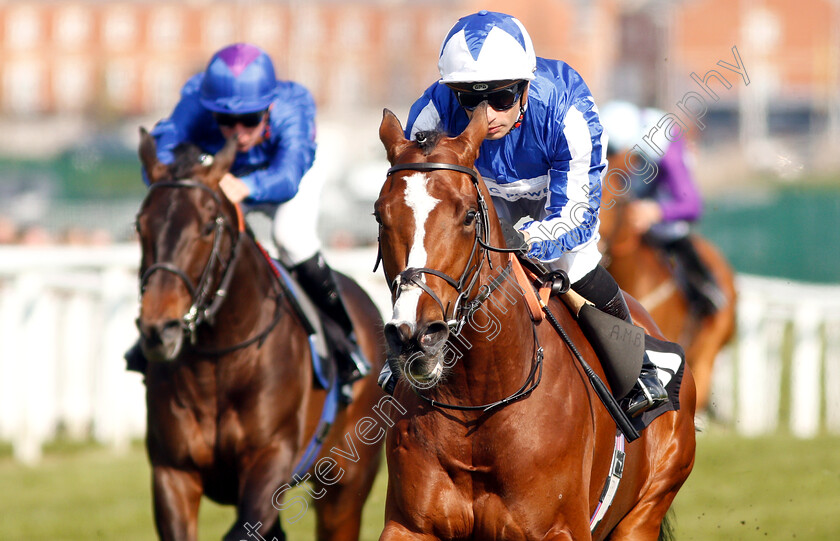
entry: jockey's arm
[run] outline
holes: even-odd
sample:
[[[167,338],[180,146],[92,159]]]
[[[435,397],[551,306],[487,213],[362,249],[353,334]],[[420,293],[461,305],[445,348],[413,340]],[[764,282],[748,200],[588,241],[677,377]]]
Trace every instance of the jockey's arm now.
[[[567,112],[563,121],[563,130],[556,140],[552,166],[549,172],[548,192],[545,204],[547,217],[524,224],[523,231],[531,239],[529,255],[545,262],[550,262],[559,259],[564,253],[572,251],[591,240],[597,232],[597,217],[600,206],[602,177],[606,168],[605,151],[601,141],[602,130],[591,100],[582,100]]]
[[[298,190],[302,177],[311,168],[314,161],[316,148],[315,138],[314,105],[311,96],[306,91],[305,95],[296,95],[297,101],[293,103],[275,101],[271,116],[269,129],[270,139],[264,147],[269,157],[268,165],[238,177],[248,189],[248,198],[257,203],[282,203],[294,197]]]
[[[659,177],[656,181],[661,184],[657,191],[663,196],[656,198],[661,210],[661,221],[675,221],[679,220],[696,221],[702,213],[702,200],[686,161],[686,148],[683,140],[677,140],[670,144],[659,164]]]

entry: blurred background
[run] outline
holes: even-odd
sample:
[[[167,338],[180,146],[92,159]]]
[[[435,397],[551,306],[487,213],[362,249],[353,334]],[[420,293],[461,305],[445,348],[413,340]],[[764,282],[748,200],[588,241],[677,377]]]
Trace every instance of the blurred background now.
[[[145,433],[145,403],[139,375],[125,373],[121,354],[135,339],[138,251],[133,238],[133,220],[145,191],[136,156],[138,126],[150,127],[170,112],[186,79],[203,68],[214,51],[234,41],[252,41],[272,54],[279,77],[299,81],[313,92],[319,109],[317,170],[326,181],[320,213],[320,232],[335,266],[356,276],[386,312],[389,299],[381,275],[372,275],[376,223],[369,217],[387,168],[377,130],[385,106],[405,122],[409,106],[437,76],[439,44],[456,18],[483,8],[515,14],[530,31],[538,56],[563,59],[583,75],[599,104],[621,98],[677,115],[686,123],[697,178],[705,200],[705,215],[697,229],[720,247],[740,275],[739,334],[718,360],[709,422],[723,449],[735,438],[759,438],[788,450],[800,440],[820,442],[825,449],[840,439],[840,0],[523,0],[511,1],[406,0],[167,1],[145,0],[5,0],[0,3],[0,416],[0,476],[25,484],[17,464],[44,467],[44,450],[66,442],[91,442],[127,453],[132,467],[144,464],[135,442]],[[0,522],[0,539],[31,535],[34,521],[15,527],[6,512]],[[811,485],[840,481],[840,462],[819,466]],[[821,532],[798,530],[802,539],[836,539],[840,524],[832,516]],[[706,112],[693,118],[678,106],[693,92],[705,99]],[[767,529],[695,538],[749,539]],[[138,495],[141,513],[149,514],[147,492]],[[690,497],[713,508],[716,498]],[[146,535],[151,534],[151,523],[139,518]],[[796,447],[793,453],[809,454],[814,449]],[[713,69],[726,80],[706,78]],[[700,88],[704,78],[714,96]],[[778,511],[769,503],[768,521]]]

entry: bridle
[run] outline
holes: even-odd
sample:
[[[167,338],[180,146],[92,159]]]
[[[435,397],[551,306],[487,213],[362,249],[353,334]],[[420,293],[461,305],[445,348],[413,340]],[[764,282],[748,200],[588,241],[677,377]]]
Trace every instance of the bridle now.
[[[412,285],[418,287],[431,296],[439,306],[445,319],[450,311],[435,293],[423,281],[423,275],[428,274],[440,278],[455,290],[459,295],[451,306],[451,316],[446,322],[451,332],[459,332],[470,317],[499,285],[511,271],[509,264],[502,272],[498,280],[493,280],[490,285],[480,287],[477,295],[470,300],[485,262],[492,268],[494,268],[488,252],[517,252],[521,250],[496,247],[489,244],[488,237],[490,229],[488,207],[479,185],[479,177],[475,169],[453,164],[438,162],[419,162],[394,165],[387,172],[387,177],[398,171],[427,171],[450,170],[468,175],[476,189],[478,206],[475,236],[468,260],[460,277],[456,279],[439,270],[425,267],[410,267],[399,273],[393,280],[385,273],[394,301],[398,298],[404,285]],[[381,243],[373,271],[376,271],[381,261]]]
[[[445,319],[448,311],[439,298],[422,280],[424,273],[439,277],[456,290],[458,296],[452,308],[452,317],[446,322],[451,332],[458,334],[470,317],[481,305],[504,281],[511,272],[510,262],[490,284],[479,287],[479,292],[473,299],[469,298],[480,276],[480,272],[485,262],[493,269],[490,252],[510,253],[522,251],[517,248],[503,248],[490,245],[488,239],[490,228],[488,206],[480,188],[479,177],[475,169],[453,164],[438,162],[419,162],[394,165],[387,172],[387,177],[400,170],[427,171],[450,170],[468,175],[476,189],[478,205],[475,237],[469,258],[461,275],[457,280],[439,270],[423,267],[406,268],[392,280],[385,274],[395,302],[405,283],[417,286],[432,297],[440,307]],[[544,354],[539,342],[536,327],[532,321],[534,348],[531,369],[523,385],[516,391],[505,398],[483,405],[462,405],[443,403],[420,394],[414,386],[411,387],[419,397],[434,407],[462,411],[489,411],[529,396],[541,381]],[[382,261],[380,243],[374,273]]]
[[[172,262],[157,262],[146,268],[140,279],[141,296],[152,274],[158,271],[169,272],[180,278],[189,292],[192,304],[180,321],[180,326],[189,337],[192,345],[196,344],[197,338],[196,329],[204,322],[212,323],[226,297],[233,275],[233,269],[241,251],[241,237],[244,230],[244,222],[238,213],[237,217],[239,222],[234,228],[222,211],[223,206],[219,193],[207,186],[190,178],[167,182],[157,182],[150,185],[141,209],[145,206],[146,202],[153,192],[162,188],[186,188],[203,190],[212,197],[216,205],[216,214],[212,249],[197,284],[193,284],[189,276]],[[233,245],[230,257],[225,262],[221,256],[221,244],[225,231],[229,232]],[[217,289],[212,292],[212,279],[217,270],[221,268],[221,278]]]

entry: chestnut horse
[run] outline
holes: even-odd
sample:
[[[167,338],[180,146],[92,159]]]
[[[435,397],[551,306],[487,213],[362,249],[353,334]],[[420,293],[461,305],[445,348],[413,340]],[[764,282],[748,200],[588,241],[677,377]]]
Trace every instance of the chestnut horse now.
[[[678,283],[671,266],[662,250],[646,242],[643,237],[627,224],[628,214],[626,210],[631,197],[627,194],[617,195],[605,190],[600,212],[601,226],[600,248],[604,256],[604,264],[623,290],[640,301],[656,322],[666,338],[683,346],[687,361],[694,375],[697,391],[697,411],[704,411],[708,404],[715,358],[734,334],[735,320],[736,294],[733,271],[724,257],[713,245],[699,235],[693,233],[691,238],[701,259],[710,269],[727,301],[726,306],[714,313],[700,316],[691,306],[683,288]],[[627,175],[627,154],[621,154],[610,160],[611,166]]]
[[[487,188],[472,167],[487,132],[486,104],[480,105],[463,133],[456,137],[423,134],[423,141],[407,141],[397,118],[386,109],[379,133],[392,166],[374,209],[380,228],[380,256],[394,299],[394,315],[384,328],[391,361],[403,374],[393,396],[407,409],[387,435],[386,450],[389,476],[384,530],[379,540],[482,539],[486,540],[655,539],[666,529],[665,516],[675,496],[693,468],[695,447],[694,417],[695,397],[690,372],[686,370],[680,393],[681,408],[658,417],[627,447],[622,476],[610,505],[598,523],[599,500],[623,440],[582,367],[551,325],[534,323],[523,298],[498,285],[509,269],[507,255],[493,250],[504,245],[503,234]],[[548,304],[579,353],[603,380],[604,371],[574,317],[562,302],[553,297]],[[656,335],[655,326],[637,303],[631,303],[634,317]]]
[[[142,248],[140,316],[137,321],[143,350],[150,363],[146,371],[147,403],[147,449],[152,468],[154,516],[159,538],[169,540],[197,540],[197,516],[202,495],[237,508],[236,522],[223,538],[227,540],[284,538],[277,509],[291,508],[297,519],[309,506],[300,496],[284,503],[285,492],[298,479],[312,479],[310,490],[317,513],[317,535],[320,540],[357,540],[362,509],[381,461],[381,441],[375,442],[370,429],[362,445],[352,437],[354,425],[368,415],[383,396],[372,374],[354,385],[353,402],[339,410],[334,381],[328,391],[314,385],[310,339],[273,265],[244,226],[240,210],[223,195],[217,185],[232,163],[237,149],[233,140],[215,156],[203,155],[192,146],[187,153],[176,148],[176,163],[169,167],[157,162],[154,138],[141,129],[140,158],[151,183],[136,220]],[[341,276],[340,283],[362,349],[375,368],[384,362],[381,315],[366,294],[352,280]],[[333,423],[322,446],[318,445],[331,419]]]

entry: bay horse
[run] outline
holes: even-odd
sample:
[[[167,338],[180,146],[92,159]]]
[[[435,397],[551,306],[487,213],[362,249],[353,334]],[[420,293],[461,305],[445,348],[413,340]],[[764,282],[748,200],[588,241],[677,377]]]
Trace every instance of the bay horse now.
[[[233,163],[237,147],[232,139],[216,156],[201,154],[197,148],[176,149],[176,162],[169,167],[157,161],[155,140],[142,128],[139,155],[151,185],[136,218],[142,251],[140,315],[137,321],[143,351],[149,362],[145,375],[147,410],[147,450],[152,469],[154,517],[158,536],[166,540],[197,540],[197,515],[202,494],[221,504],[236,506],[236,520],[224,540],[285,538],[277,512],[288,507],[300,518],[310,505],[300,496],[284,502],[285,491],[298,481],[311,479],[309,489],[317,515],[317,538],[323,541],[358,540],[362,508],[381,462],[381,441],[375,441],[376,429],[368,427],[361,445],[357,423],[365,421],[383,396],[372,374],[355,384],[352,402],[344,408],[337,407],[335,382],[320,389],[313,382],[312,348],[303,320],[292,307],[288,288],[282,287],[278,272],[245,226],[240,210],[222,194],[217,184]],[[376,306],[357,284],[342,275],[339,282],[362,349],[374,368],[384,363],[382,321]]]
[[[379,132],[392,167],[375,204],[383,269],[392,291],[394,315],[384,328],[390,362],[404,374],[393,393],[406,411],[389,431],[386,443],[388,482],[384,529],[379,540],[481,539],[486,540],[656,539],[667,530],[666,512],[694,465],[694,385],[687,369],[680,392],[681,408],[659,416],[624,449],[623,476],[605,513],[599,502],[606,480],[617,468],[618,447],[624,441],[570,349],[551,325],[534,323],[524,300],[498,286],[510,260],[493,248],[504,246],[503,233],[488,190],[473,166],[488,129],[485,102],[476,109],[470,123],[458,137],[425,134],[414,141],[406,140],[398,118],[386,109]],[[572,313],[554,296],[548,305],[578,351],[603,380],[604,372]],[[656,336],[655,323],[630,299],[633,318]]]
[[[726,259],[716,247],[697,233],[692,233],[690,237],[701,259],[711,271],[727,301],[726,306],[710,314],[699,314],[691,305],[684,288],[679,285],[671,264],[662,250],[645,241],[644,236],[628,226],[628,203],[632,200],[629,193],[613,193],[605,189],[600,214],[602,235],[599,247],[604,256],[604,264],[622,289],[640,301],[656,322],[666,338],[683,346],[696,383],[698,412],[705,411],[709,400],[715,359],[734,334],[736,319],[736,291],[733,271]],[[628,153],[623,153],[610,160],[611,168],[628,179]]]

